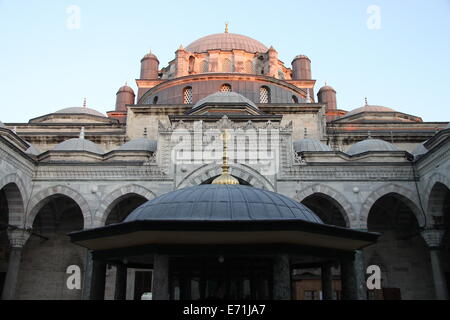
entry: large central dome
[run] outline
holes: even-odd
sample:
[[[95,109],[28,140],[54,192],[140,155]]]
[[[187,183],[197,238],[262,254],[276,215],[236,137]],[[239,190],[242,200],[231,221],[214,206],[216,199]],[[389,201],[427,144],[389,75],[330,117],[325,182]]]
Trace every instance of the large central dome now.
[[[216,49],[223,50],[229,50],[238,49],[246,51],[252,53],[264,53],[268,51],[267,47],[258,41],[249,37],[243,35],[230,33],[220,33],[218,34],[214,34],[203,37],[191,43],[186,49],[187,51],[200,53],[205,52]]]

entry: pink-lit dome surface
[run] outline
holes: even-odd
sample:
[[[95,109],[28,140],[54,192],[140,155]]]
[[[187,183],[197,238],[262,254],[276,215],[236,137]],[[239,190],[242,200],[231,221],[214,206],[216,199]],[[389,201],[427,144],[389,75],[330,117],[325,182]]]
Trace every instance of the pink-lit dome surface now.
[[[253,53],[257,52],[260,53],[264,53],[268,51],[267,47],[258,41],[249,37],[243,35],[230,33],[221,33],[217,34],[214,34],[203,37],[193,42],[186,47],[186,51],[194,52],[198,53],[216,49],[227,51],[229,50],[238,49]]]
[[[344,115],[347,116],[348,116],[364,112],[395,112],[395,110],[394,109],[382,106],[374,105],[365,105],[365,106],[355,109]]]

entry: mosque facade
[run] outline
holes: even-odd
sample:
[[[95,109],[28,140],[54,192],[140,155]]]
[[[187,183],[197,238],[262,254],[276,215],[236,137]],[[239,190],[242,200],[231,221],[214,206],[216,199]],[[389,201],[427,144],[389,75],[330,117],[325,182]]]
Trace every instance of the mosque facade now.
[[[197,270],[216,269],[215,280],[222,274],[220,263],[248,270],[248,282],[238,282],[245,274],[228,277],[227,297],[285,299],[447,299],[450,280],[450,126],[448,122],[424,122],[420,117],[397,111],[391,107],[368,104],[340,109],[335,88],[328,85],[318,88],[312,74],[312,62],[306,55],[297,55],[288,67],[279,58],[276,50],[246,36],[227,32],[206,36],[176,50],[174,59],[162,68],[156,55],[150,52],[143,57],[135,90],[126,84],[117,91],[115,108],[105,115],[86,106],[66,108],[20,123],[0,123],[0,287],[3,299],[141,299],[151,296],[163,299],[207,299],[211,281],[204,282]],[[364,287],[368,266],[380,267],[382,287],[370,290]],[[349,266],[334,254],[343,251],[354,252],[360,273],[352,278]],[[223,253],[217,254],[196,249],[208,245],[225,246]],[[356,277],[361,284],[357,294],[347,288]],[[152,242],[153,257],[137,248]],[[254,272],[266,276],[267,282],[254,284]],[[78,270],[81,278],[71,286],[69,277]],[[233,255],[236,245],[244,245],[249,251]],[[190,264],[184,259],[190,254],[203,257]],[[133,254],[122,252],[125,244],[133,245]],[[258,256],[250,262],[243,257],[256,252]],[[185,252],[180,239],[191,245]],[[225,181],[223,188],[214,183],[217,179]],[[228,146],[226,158],[223,152],[225,142]],[[205,237],[193,233],[208,232]],[[297,253],[307,247],[304,255]]]

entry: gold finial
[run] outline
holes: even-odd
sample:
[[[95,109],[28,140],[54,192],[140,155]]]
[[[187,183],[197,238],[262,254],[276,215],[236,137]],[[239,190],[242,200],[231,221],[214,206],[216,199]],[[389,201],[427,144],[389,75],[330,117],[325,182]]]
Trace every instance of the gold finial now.
[[[235,178],[229,174],[229,169],[227,151],[227,142],[230,138],[231,137],[227,130],[223,130],[225,131],[221,134],[221,138],[223,141],[223,156],[222,173],[220,176],[213,180],[212,184],[234,185],[240,184],[239,183],[239,181]]]
[[[229,29],[229,23],[227,22],[225,22],[225,33],[228,33]]]

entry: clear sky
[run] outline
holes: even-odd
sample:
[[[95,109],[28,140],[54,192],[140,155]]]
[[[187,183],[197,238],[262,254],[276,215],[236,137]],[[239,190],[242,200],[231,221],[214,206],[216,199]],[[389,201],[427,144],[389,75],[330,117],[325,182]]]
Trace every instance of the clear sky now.
[[[102,112],[114,110],[116,90],[127,81],[136,90],[135,79],[139,77],[140,59],[150,49],[159,57],[161,68],[173,59],[175,51],[181,43],[185,46],[200,37],[224,31],[224,21],[230,21],[230,32],[253,37],[268,46],[273,45],[287,66],[297,54],[305,54],[311,58],[313,78],[317,80],[317,89],[326,82],[337,90],[338,108],[349,110],[363,105],[366,95],[370,104],[383,105],[400,111],[422,117],[424,121],[450,121],[450,0],[350,0],[346,1],[324,0],[305,1],[291,0],[164,1],[48,0],[0,0],[0,120],[4,122],[26,122],[30,119],[66,107],[81,106],[86,96],[88,106]],[[73,4],[80,9],[80,20],[74,20],[74,11],[69,9]]]

